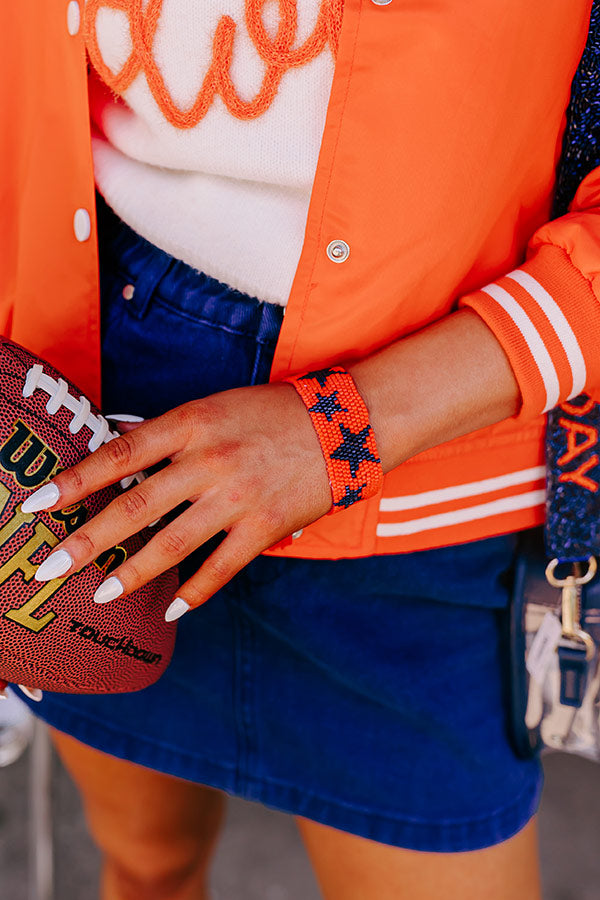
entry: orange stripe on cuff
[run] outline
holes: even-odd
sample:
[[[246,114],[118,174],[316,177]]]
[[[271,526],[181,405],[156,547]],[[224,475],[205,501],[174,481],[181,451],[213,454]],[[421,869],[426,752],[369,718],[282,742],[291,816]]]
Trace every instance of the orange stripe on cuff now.
[[[562,249],[552,245],[543,245],[533,257],[512,273],[460,300],[459,305],[470,306],[485,320],[504,348],[519,384],[523,401],[519,418],[529,418],[584,390],[586,384],[600,383],[600,362],[597,351],[597,337],[600,333],[600,305],[589,282],[573,264]]]
[[[481,291],[463,297],[460,301],[460,306],[468,306],[474,309],[493,332],[505,351],[520,388],[522,397],[522,405],[518,417],[539,415],[545,408],[547,401],[547,392],[544,382],[529,345],[520,329],[515,323],[509,312],[490,295]]]
[[[508,291],[528,317],[544,345],[555,373],[556,373],[558,397],[571,396],[573,384],[572,368],[560,335],[564,329],[554,328],[543,308],[521,284],[514,278],[510,275],[498,280],[497,284]],[[516,277],[528,274],[523,270],[516,270]],[[537,280],[531,279],[539,289],[543,289]]]

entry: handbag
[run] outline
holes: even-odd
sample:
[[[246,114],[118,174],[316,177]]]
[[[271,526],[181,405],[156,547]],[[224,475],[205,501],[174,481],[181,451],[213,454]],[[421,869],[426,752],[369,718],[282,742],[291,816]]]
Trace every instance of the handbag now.
[[[548,562],[543,533],[538,528],[523,535],[517,559],[509,620],[510,662],[509,734],[514,750],[520,758],[527,759],[544,750],[552,749],[574,753],[600,762],[600,583],[595,558],[563,562],[556,557]]]
[[[515,567],[508,621],[509,657],[509,735],[517,756],[527,759],[545,749],[562,750],[600,761],[600,577],[596,559],[600,554],[600,403],[582,394],[548,413],[546,431],[546,519],[544,528],[521,534]],[[553,216],[564,215],[582,179],[600,164],[600,0],[594,0],[587,43],[572,85],[556,191]]]

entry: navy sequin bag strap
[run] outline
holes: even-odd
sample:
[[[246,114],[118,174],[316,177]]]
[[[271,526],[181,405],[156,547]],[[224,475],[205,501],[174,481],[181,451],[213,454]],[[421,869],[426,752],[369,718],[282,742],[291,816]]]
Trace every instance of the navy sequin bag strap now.
[[[581,395],[553,409],[547,416],[546,443],[547,494],[544,539],[539,528],[522,534],[516,563],[513,591],[508,620],[509,637],[509,734],[518,756],[529,757],[547,747],[572,752],[600,762],[600,585],[595,558],[600,555],[600,405],[595,398]],[[573,81],[552,216],[564,216],[582,180],[600,164],[600,0],[593,0],[587,43]]]
[[[549,556],[564,561],[575,561],[600,554],[600,449],[597,441],[600,430],[600,404],[582,395],[548,413],[546,434],[547,500],[545,542]],[[588,40],[573,82],[557,182],[553,216],[558,217],[566,213],[580,183],[592,170],[600,165],[600,0],[594,0],[591,15]]]

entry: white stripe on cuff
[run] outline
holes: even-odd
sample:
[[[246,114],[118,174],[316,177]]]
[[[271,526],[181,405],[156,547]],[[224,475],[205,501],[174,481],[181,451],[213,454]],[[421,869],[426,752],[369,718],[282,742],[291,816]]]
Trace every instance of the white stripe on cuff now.
[[[376,532],[378,537],[406,536],[427,531],[491,517],[500,514],[535,507],[545,503],[545,490],[537,490],[458,510],[452,512],[433,515],[399,523],[379,523]]]
[[[395,497],[385,497],[380,500],[380,512],[395,512],[421,508],[432,505],[484,494],[521,484],[540,480],[545,478],[546,466],[536,466],[498,476],[444,488],[426,491],[414,494]]]
[[[573,388],[568,399],[577,396],[584,390],[587,376],[585,361],[576,337],[566,317],[554,299],[532,275],[518,268],[506,276],[513,279],[527,292],[543,311],[556,334],[564,349],[571,368],[573,383]]]
[[[556,369],[545,345],[533,323],[519,304],[508,291],[496,284],[492,283],[480,289],[491,297],[507,312],[521,332],[528,346],[542,378],[546,393],[546,402],[543,413],[557,405],[560,395],[559,381]]]

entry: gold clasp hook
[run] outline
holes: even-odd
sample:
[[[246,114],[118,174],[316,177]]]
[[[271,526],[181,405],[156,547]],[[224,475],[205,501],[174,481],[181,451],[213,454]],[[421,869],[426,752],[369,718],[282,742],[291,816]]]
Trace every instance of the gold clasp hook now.
[[[595,654],[595,645],[591,636],[581,628],[581,587],[593,579],[597,570],[597,562],[595,557],[590,556],[587,561],[587,571],[582,571],[584,565],[580,562],[573,563],[573,573],[563,578],[557,578],[554,574],[559,563],[559,559],[554,559],[547,565],[545,574],[548,581],[551,585],[562,589],[562,638],[582,642],[586,649],[586,657],[589,661]]]

